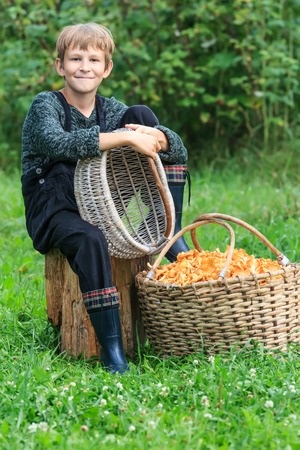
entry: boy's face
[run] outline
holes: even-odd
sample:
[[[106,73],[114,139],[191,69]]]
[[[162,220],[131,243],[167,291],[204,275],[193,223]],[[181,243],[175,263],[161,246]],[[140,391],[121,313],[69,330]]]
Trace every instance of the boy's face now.
[[[66,86],[75,92],[84,94],[96,91],[102,80],[108,77],[112,69],[113,65],[111,60],[107,68],[105,65],[105,55],[104,51],[90,46],[87,50],[83,50],[77,47],[75,48],[70,48],[66,50],[63,61],[57,58],[56,63],[56,69],[59,75],[64,77]]]

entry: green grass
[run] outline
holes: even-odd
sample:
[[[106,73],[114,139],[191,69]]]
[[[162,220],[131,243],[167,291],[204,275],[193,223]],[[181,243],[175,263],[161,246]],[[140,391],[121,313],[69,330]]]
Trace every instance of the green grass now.
[[[71,359],[57,352],[57,335],[48,323],[46,315],[44,285],[44,258],[33,249],[25,228],[18,173],[9,176],[1,173],[0,179],[1,197],[0,220],[0,307],[0,449],[70,449],[75,450],[110,449],[244,449],[300,449],[300,349],[291,347],[285,354],[268,352],[260,346],[208,357],[200,353],[181,358],[159,358],[148,345],[141,348],[127,375],[111,375],[88,361]],[[286,170],[277,161],[273,168],[268,161],[241,167],[232,162],[224,165],[223,169],[208,167],[192,172],[192,201],[189,207],[185,201],[184,225],[189,224],[203,212],[221,212],[235,216],[253,225],[293,261],[300,260],[299,225],[300,209],[298,172],[295,158]],[[199,229],[197,236],[204,249],[224,248],[228,242],[227,232],[217,225],[208,225]],[[235,226],[237,245],[258,256],[270,256],[270,251],[254,236],[242,228]],[[284,156],[280,161],[291,159]]]

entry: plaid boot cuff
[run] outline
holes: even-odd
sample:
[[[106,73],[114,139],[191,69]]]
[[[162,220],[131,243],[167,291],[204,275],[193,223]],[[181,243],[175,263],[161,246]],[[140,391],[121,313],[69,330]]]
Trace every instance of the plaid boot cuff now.
[[[186,179],[188,171],[187,170],[187,166],[185,165],[163,165],[166,175],[168,184],[185,184]]]
[[[82,295],[85,306],[88,312],[90,312],[101,309],[105,308],[118,307],[119,305],[119,295],[115,287],[111,287],[109,288],[105,288],[93,291],[83,293]]]

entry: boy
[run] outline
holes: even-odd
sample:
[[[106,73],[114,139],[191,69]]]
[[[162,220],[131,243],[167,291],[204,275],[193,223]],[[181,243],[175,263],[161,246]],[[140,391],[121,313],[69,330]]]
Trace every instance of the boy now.
[[[102,349],[101,362],[105,369],[113,373],[123,373],[129,369],[123,350],[120,324],[118,292],[113,284],[107,244],[102,231],[81,219],[75,201],[73,184],[74,170],[78,159],[102,155],[101,151],[121,146],[130,146],[138,152],[154,158],[159,154],[163,162],[170,165],[187,164],[187,152],[178,134],[159,124],[158,119],[148,107],[142,105],[129,107],[113,98],[102,98],[96,93],[101,82],[109,76],[113,66],[112,57],[114,49],[113,39],[108,29],[95,23],[66,26],[57,39],[56,71],[66,82],[61,92],[42,92],[35,97],[24,122],[22,141],[22,189],[25,205],[26,225],[35,249],[44,254],[53,248],[58,248],[67,258],[71,267],[78,276],[83,299]],[[177,231],[180,227],[184,178],[183,174],[178,182],[174,181],[174,202],[181,203],[177,209]],[[175,243],[168,256],[170,260],[175,259],[179,251],[187,251],[188,247],[183,239]],[[126,133],[112,131],[126,126],[135,131]],[[170,176],[178,173],[170,168]]]

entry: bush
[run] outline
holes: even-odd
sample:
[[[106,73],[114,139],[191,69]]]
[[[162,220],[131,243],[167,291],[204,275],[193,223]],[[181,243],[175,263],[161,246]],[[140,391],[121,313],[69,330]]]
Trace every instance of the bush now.
[[[0,145],[0,166],[7,166],[7,159],[14,164],[19,153],[22,123],[33,96],[41,90],[61,88],[62,82],[53,69],[55,41],[61,27],[81,21],[98,21],[109,27],[114,35],[117,46],[113,73],[101,88],[102,95],[113,96],[129,104],[145,103],[154,109],[161,121],[181,134],[190,150],[192,159],[211,160],[221,153],[232,155],[242,146],[252,149],[258,147],[275,149],[281,141],[294,137],[299,111],[297,104],[299,92],[299,20],[300,0],[236,0],[225,2],[218,0],[181,1],[161,0],[142,0],[138,2],[87,0],[78,6],[69,0],[15,1],[5,0],[0,21],[0,36],[2,43],[2,74],[0,78],[0,97],[3,107],[0,113],[0,131],[2,138]],[[7,158],[7,147],[13,150]]]

